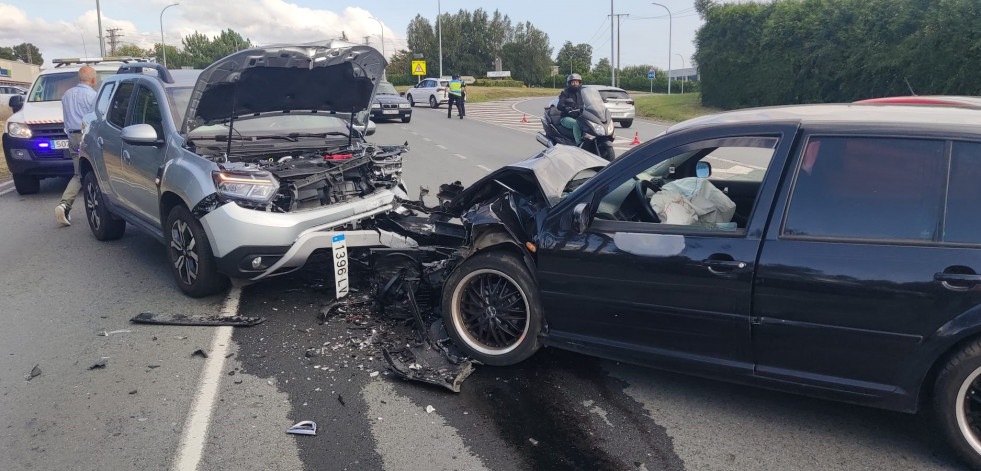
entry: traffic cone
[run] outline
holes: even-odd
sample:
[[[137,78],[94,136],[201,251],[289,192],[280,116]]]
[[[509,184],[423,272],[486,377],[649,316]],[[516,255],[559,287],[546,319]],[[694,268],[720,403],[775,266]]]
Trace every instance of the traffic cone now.
[[[635,137],[631,143],[630,145],[634,145],[642,143],[639,140],[639,132],[636,132],[635,130]]]
[[[528,121],[526,117],[526,114],[524,114],[522,119],[522,123],[528,123]]]

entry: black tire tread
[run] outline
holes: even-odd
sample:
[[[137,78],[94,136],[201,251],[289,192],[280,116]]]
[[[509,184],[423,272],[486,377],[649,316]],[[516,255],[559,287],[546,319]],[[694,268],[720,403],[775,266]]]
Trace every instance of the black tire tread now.
[[[954,403],[959,389],[966,376],[976,369],[981,367],[981,338],[976,338],[965,345],[955,354],[950,357],[945,365],[939,372],[934,386],[933,403],[933,414],[938,426],[945,435],[949,444],[968,463],[972,469],[981,470],[981,457],[962,437],[954,415],[949,412],[960,406]]]

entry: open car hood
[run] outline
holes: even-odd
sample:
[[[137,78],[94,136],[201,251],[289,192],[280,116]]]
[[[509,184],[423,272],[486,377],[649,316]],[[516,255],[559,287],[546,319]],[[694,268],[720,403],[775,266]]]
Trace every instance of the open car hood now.
[[[333,47],[333,40],[299,45],[279,45],[243,50],[220,59],[202,71],[193,89],[181,130],[182,135],[199,126],[220,123],[234,117],[267,113],[295,113],[334,112],[355,115],[366,111],[386,65],[384,57],[373,47],[345,44]]]
[[[488,201],[501,192],[504,185],[530,198],[538,199],[541,203],[551,207],[560,201],[567,186],[581,171],[589,169],[600,169],[606,166],[609,162],[595,155],[573,146],[557,145],[527,160],[505,166],[484,177],[462,191],[449,204],[448,209],[452,212],[461,212],[476,204]]]

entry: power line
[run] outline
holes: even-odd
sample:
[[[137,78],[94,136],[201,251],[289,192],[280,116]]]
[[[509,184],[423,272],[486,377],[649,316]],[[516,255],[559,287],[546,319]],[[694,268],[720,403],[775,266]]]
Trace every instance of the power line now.
[[[107,32],[109,36],[108,40],[110,44],[110,56],[116,56],[116,47],[119,42],[119,38],[123,36],[120,32],[122,30],[119,28],[107,28]]]

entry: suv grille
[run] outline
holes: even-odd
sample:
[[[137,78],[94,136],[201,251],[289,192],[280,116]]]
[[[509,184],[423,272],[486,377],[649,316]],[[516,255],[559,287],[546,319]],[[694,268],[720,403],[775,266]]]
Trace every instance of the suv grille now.
[[[69,138],[64,131],[64,126],[60,123],[55,124],[33,124],[29,125],[35,140],[64,140]],[[53,145],[49,148],[40,148],[36,147],[31,150],[36,158],[70,158],[70,154],[67,151],[59,149],[54,149]]]

